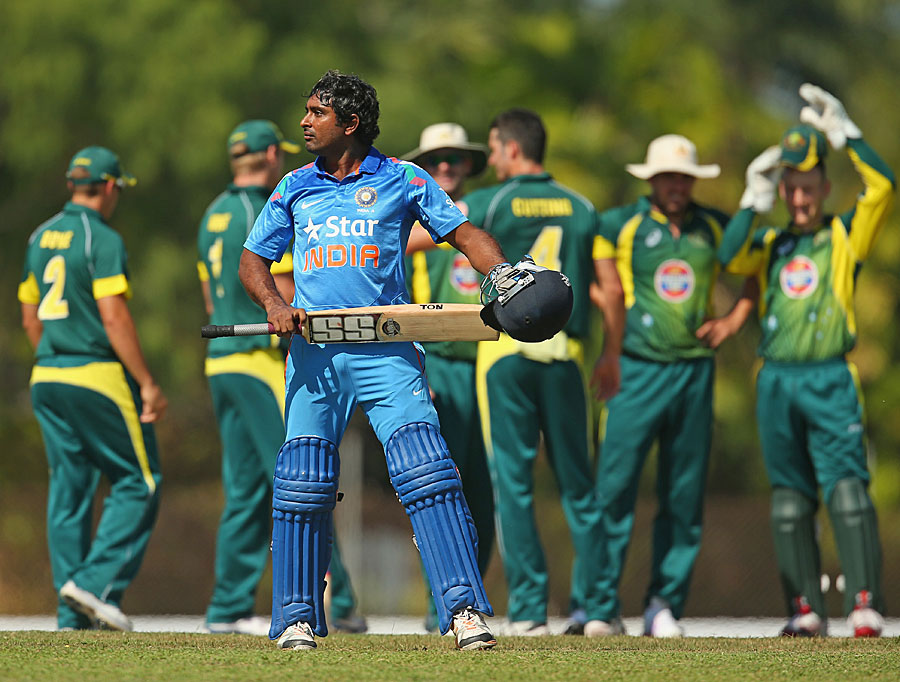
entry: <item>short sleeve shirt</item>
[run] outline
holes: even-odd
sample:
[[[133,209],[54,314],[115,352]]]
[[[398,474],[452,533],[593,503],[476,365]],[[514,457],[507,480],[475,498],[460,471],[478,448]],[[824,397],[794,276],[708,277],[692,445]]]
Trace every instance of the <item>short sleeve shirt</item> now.
[[[372,146],[357,171],[340,180],[323,170],[321,158],[286,175],[269,198],[244,245],[249,250],[268,259],[279,260],[293,237],[295,295],[293,305],[311,310],[409,303],[403,258],[411,227],[418,220],[437,241],[467,220],[450,198],[425,171],[414,164],[386,157]]]

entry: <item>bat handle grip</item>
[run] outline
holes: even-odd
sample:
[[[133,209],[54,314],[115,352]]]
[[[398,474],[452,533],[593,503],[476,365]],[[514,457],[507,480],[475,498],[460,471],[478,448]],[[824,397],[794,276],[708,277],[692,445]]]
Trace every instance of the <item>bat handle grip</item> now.
[[[204,338],[213,338],[256,335],[264,335],[274,333],[274,326],[270,323],[256,323],[252,324],[218,325],[206,325],[201,328],[201,336]]]

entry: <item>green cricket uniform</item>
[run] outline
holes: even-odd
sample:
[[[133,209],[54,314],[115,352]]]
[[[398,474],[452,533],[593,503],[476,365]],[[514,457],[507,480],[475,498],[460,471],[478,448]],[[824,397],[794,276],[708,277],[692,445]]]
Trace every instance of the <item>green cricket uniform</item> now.
[[[216,582],[206,616],[209,623],[229,623],[253,614],[256,589],[269,555],[272,482],[277,454],[284,441],[284,356],[277,336],[222,337],[210,340],[205,367],[223,446],[222,475],[225,503],[217,535]],[[266,312],[250,299],[239,280],[238,269],[244,242],[270,193],[265,187],[230,185],[208,208],[200,224],[198,239],[198,271],[201,281],[208,281],[214,308],[210,324],[223,324],[266,322]],[[332,572],[333,618],[344,618],[353,610],[354,600],[343,566]],[[292,272],[292,260],[289,253],[271,268],[274,274]]]
[[[478,537],[478,565],[482,575],[486,573],[494,540],[494,503],[476,399],[475,366],[477,342],[455,342],[423,343],[426,353],[426,375],[438,416],[445,428],[442,432],[461,478]],[[439,302],[472,304],[480,302],[480,275],[473,269],[465,255],[443,243],[436,249],[412,255],[407,281],[413,303]],[[436,628],[436,614],[432,603],[429,608]]]
[[[863,589],[872,593],[876,609],[881,609],[880,552],[875,515],[866,490],[869,479],[865,458],[862,400],[854,368],[843,356],[854,347],[857,332],[853,298],[858,272],[867,257],[893,203],[895,185],[893,173],[862,139],[849,139],[847,153],[866,186],[853,208],[841,215],[826,215],[820,228],[806,233],[792,228],[756,228],[756,214],[750,209],[741,210],[729,223],[718,257],[740,272],[758,277],[761,295],[759,309],[762,334],[758,352],[765,362],[757,378],[757,411],[762,451],[773,490],[773,517],[776,546],[789,612],[795,599],[803,596],[817,614],[826,615],[818,580],[818,551],[814,536],[812,516],[817,505],[819,487],[830,512],[846,579],[845,610],[852,610],[855,595]],[[814,556],[808,559],[797,552],[808,545]]]
[[[50,470],[47,523],[49,549],[56,591],[68,581],[117,606],[141,563],[156,516],[161,476],[153,427],[138,420],[143,407],[138,386],[119,361],[106,335],[96,300],[115,295],[130,295],[126,253],[122,239],[95,210],[69,202],[61,212],[40,226],[29,239],[18,297],[22,303],[38,306],[37,315],[43,326],[31,380],[32,404],[42,432]],[[110,481],[110,489],[93,541],[91,537],[93,498],[101,473]],[[57,613],[59,627],[88,628],[92,623],[60,600]]]
[[[602,620],[609,621],[620,613],[618,590],[632,531],[635,505],[642,467],[653,442],[659,440],[658,486],[659,510],[654,522],[651,579],[645,603],[655,596],[667,602],[676,618],[681,617],[689,589],[692,570],[700,546],[704,489],[711,441],[713,383],[714,379],[713,351],[700,343],[694,333],[712,314],[711,298],[719,269],[716,254],[727,215],[691,202],[677,238],[671,232],[668,218],[653,207],[647,196],[634,203],[602,212],[594,258],[614,258],[624,291],[626,317],[619,393],[607,402],[596,486],[603,510],[606,558],[601,606]]]
[[[547,455],[559,485],[561,501],[571,532],[576,557],[571,592],[580,595],[589,619],[598,617],[599,579],[602,557],[598,540],[602,533],[600,511],[594,488],[589,453],[588,405],[581,367],[584,338],[588,335],[589,285],[595,274],[591,255],[596,229],[596,213],[589,201],[555,182],[548,173],[516,176],[499,185],[477,191],[464,198],[470,221],[493,235],[512,263],[530,253],[538,265],[565,272],[572,285],[574,300],[572,315],[564,330],[546,342],[524,344],[502,333],[500,341],[479,343],[476,376],[480,412],[495,496],[498,539],[508,585],[508,616],[511,621],[547,622],[547,567],[536,528],[533,505],[533,466],[541,432],[544,436]]]

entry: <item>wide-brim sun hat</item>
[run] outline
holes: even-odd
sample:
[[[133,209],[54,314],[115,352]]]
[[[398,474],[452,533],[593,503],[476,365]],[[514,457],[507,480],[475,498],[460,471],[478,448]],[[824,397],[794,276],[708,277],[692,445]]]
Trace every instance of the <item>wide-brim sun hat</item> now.
[[[464,151],[470,154],[472,161],[472,169],[470,175],[474,176],[480,174],[485,168],[487,164],[487,147],[482,144],[469,142],[467,133],[460,124],[446,122],[429,125],[421,132],[419,146],[401,157],[404,160],[416,162],[422,157],[431,152],[442,149],[451,149]]]
[[[634,176],[644,180],[649,179],[658,174],[667,172],[680,173],[701,179],[716,178],[720,173],[720,166],[716,164],[699,164],[695,145],[686,137],[674,134],[667,134],[654,139],[648,146],[644,164],[626,164],[626,170]]]

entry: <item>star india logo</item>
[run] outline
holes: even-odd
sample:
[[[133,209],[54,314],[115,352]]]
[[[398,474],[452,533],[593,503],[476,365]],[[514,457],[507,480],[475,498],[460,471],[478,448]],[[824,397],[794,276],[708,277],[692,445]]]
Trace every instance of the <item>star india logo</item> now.
[[[375,188],[370,186],[359,188],[355,194],[356,203],[361,207],[368,208],[372,207],[377,202],[377,192]]]

